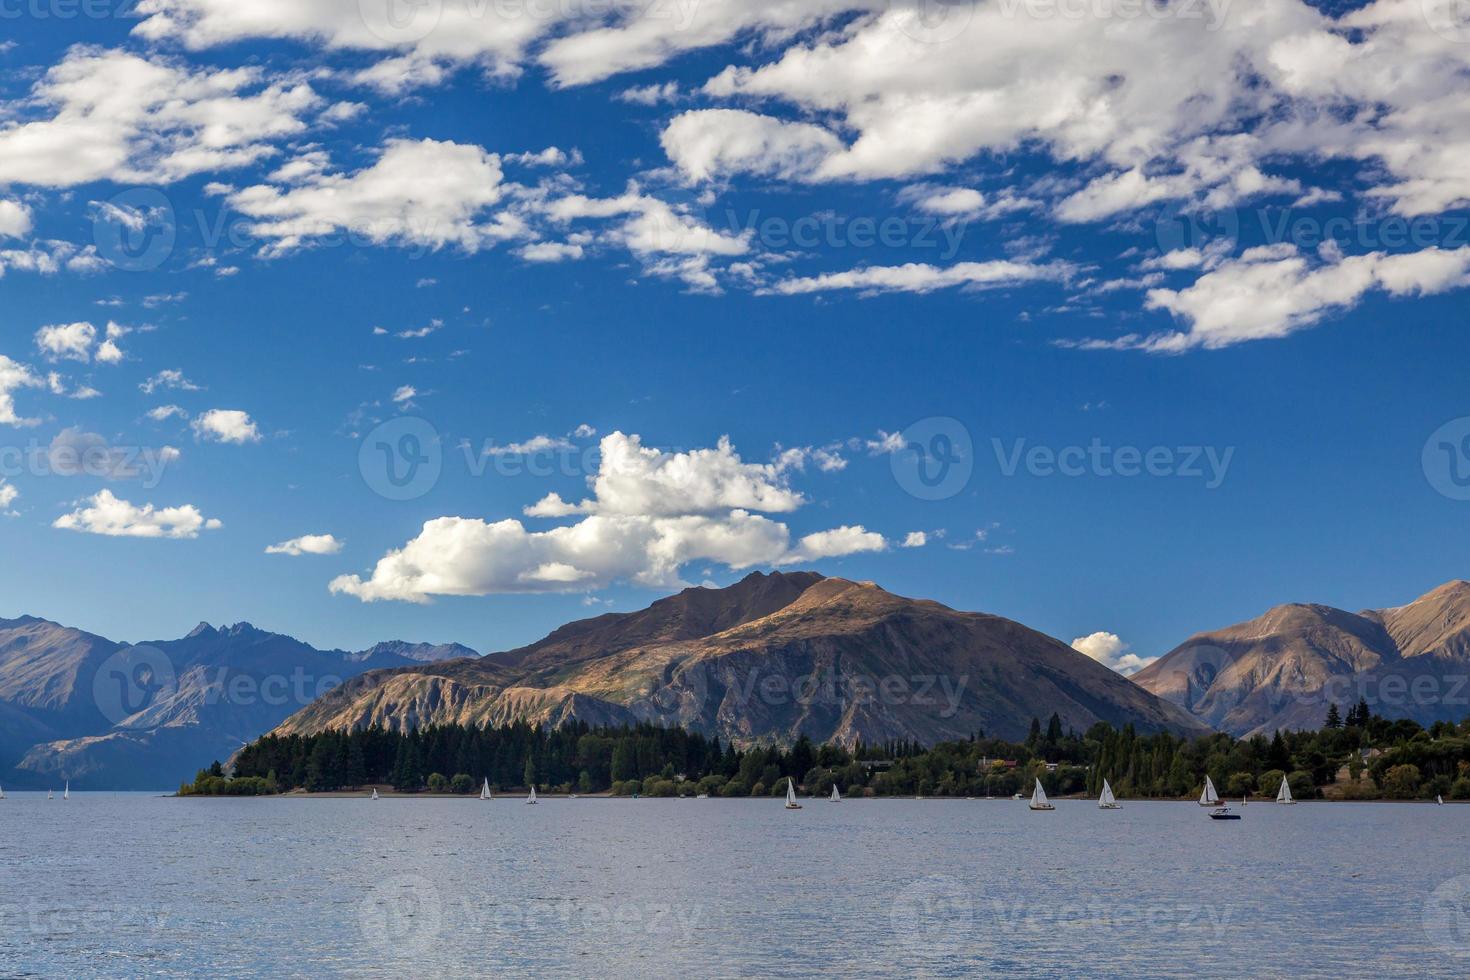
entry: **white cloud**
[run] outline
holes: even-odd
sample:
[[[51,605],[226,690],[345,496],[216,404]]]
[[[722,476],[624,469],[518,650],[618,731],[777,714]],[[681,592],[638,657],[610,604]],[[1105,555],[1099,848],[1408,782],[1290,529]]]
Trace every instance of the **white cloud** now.
[[[276,554],[292,556],[313,555],[330,555],[340,553],[344,544],[332,534],[314,534],[301,536],[269,546],[265,550],[265,554]]]
[[[584,439],[595,437],[597,433],[597,429],[589,424],[583,423],[577,426],[571,435],[575,438]]]
[[[1222,263],[1184,290],[1154,289],[1147,294],[1150,308],[1167,310],[1189,323],[1189,331],[1155,335],[1118,344],[1158,352],[1176,352],[1195,347],[1216,349],[1251,340],[1278,338],[1314,324],[1327,315],[1353,307],[1370,291],[1381,291],[1395,297],[1441,293],[1470,285],[1470,246],[1448,251],[1437,248],[1393,255],[1375,252],[1324,263],[1308,259],[1291,246],[1248,250],[1237,259]]]
[[[320,100],[304,81],[268,82],[260,69],[193,70],[165,60],[154,60],[122,51],[77,45],[33,87],[22,118],[0,122],[0,183],[66,187],[102,180],[156,184],[207,171],[240,167],[273,153],[272,141],[301,133]]]
[[[124,354],[114,339],[106,339],[99,345],[95,354],[95,358],[98,363],[111,364],[120,363],[124,358]]]
[[[35,342],[38,349],[50,359],[55,360],[64,359],[86,362],[90,360],[92,346],[95,342],[97,330],[90,322],[77,322],[68,324],[42,326],[35,335]]]
[[[0,512],[8,516],[17,516],[11,508],[20,495],[18,489],[4,480],[0,478]]]
[[[920,548],[926,546],[928,542],[928,535],[922,531],[914,531],[907,534],[901,546],[904,548]]]
[[[196,538],[201,530],[213,530],[222,527],[221,522],[215,519],[206,519],[194,505],[155,509],[152,503],[138,506],[116,497],[109,491],[104,489],[86,501],[71,513],[59,517],[52,523],[55,528],[109,536],[184,539]]]
[[[33,387],[42,387],[45,383],[26,365],[15,361],[0,353],[0,424],[14,426],[27,426],[36,424],[38,420],[20,417],[17,413],[13,393],[20,388]]]
[[[540,434],[522,442],[513,442],[504,446],[489,446],[485,451],[488,455],[497,456],[528,455],[540,453],[566,451],[575,449],[574,444],[567,439]]]
[[[200,391],[202,389],[187,379],[179,369],[164,369],[139,385],[140,390],[145,394],[151,394],[158,390]]]
[[[738,570],[758,565],[786,565],[887,548],[884,537],[854,525],[808,534],[793,543],[788,526],[752,511],[789,512],[803,502],[776,465],[744,463],[726,439],[717,448],[674,453],[644,447],[638,436],[613,433],[602,439],[600,471],[591,481],[595,496],[574,506],[553,493],[526,511],[530,517],[582,517],[577,522],[543,531],[529,532],[519,520],[487,521],[461,517],[443,517],[426,523],[417,537],[379,560],[370,576],[343,575],[332,582],[330,590],[369,601],[388,599],[422,602],[434,595],[480,595],[499,592],[588,591],[623,581],[660,588],[678,584],[680,568],[691,561],[716,562]]]
[[[392,396],[392,400],[396,403],[402,404],[409,402],[419,394],[417,390],[411,385],[403,385],[396,389]]]
[[[188,418],[188,411],[177,405],[164,405],[155,407],[147,412],[147,416],[154,421],[162,422],[172,417]]]
[[[1105,632],[1097,632],[1087,636],[1074,639],[1070,645],[1077,651],[1125,676],[1130,676],[1152,663],[1159,658],[1143,658],[1131,652],[1129,646],[1116,634]]]
[[[682,113],[668,124],[661,135],[661,144],[671,160],[689,179],[700,181],[731,174],[742,173],[785,179],[805,179],[817,171],[824,160],[842,147],[841,141],[827,130],[809,123],[787,122],[743,110],[723,109],[705,109]]]
[[[231,444],[242,444],[260,441],[261,437],[256,424],[246,412],[238,410],[211,409],[196,417],[191,424],[197,438]]]
[[[31,211],[23,204],[14,200],[0,199],[0,237],[22,238],[30,234],[33,226]]]
[[[416,245],[436,249],[453,244],[468,252],[524,233],[519,220],[509,215],[490,216],[485,213],[504,198],[500,157],[477,146],[444,141],[389,139],[372,165],[351,174],[329,173],[314,166],[294,173],[281,186],[256,185],[229,193],[228,202],[251,219],[250,231],[273,241],[268,251],[279,252],[310,243],[314,238],[346,232],[375,244]]]
[[[925,293],[941,289],[960,287],[975,289],[999,288],[1043,281],[1064,282],[1075,274],[1076,268],[1069,263],[1059,261],[1043,264],[1006,260],[994,260],[985,262],[961,262],[944,268],[922,263],[909,263],[899,266],[874,266],[810,277],[791,278],[775,283],[767,292],[789,295],[839,290],[857,290],[867,293],[900,292]]]
[[[582,258],[585,252],[582,245],[571,243],[537,242],[521,247],[516,254],[526,261],[541,263],[551,263]]]

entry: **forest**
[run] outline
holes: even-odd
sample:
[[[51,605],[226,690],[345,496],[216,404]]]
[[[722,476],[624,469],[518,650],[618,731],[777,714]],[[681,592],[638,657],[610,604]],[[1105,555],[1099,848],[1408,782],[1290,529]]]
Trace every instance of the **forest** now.
[[[1321,730],[1237,739],[1222,733],[1190,740],[1166,733],[1143,734],[1099,722],[1084,732],[1066,731],[1055,714],[1046,725],[1034,718],[1024,743],[975,735],[928,747],[909,741],[842,747],[815,744],[803,737],[788,746],[743,747],[682,729],[656,726],[593,728],[577,721],[555,730],[520,723],[494,728],[440,726],[400,733],[374,727],[348,732],[264,737],[240,750],[229,773],[218,760],[180,788],[180,795],[263,795],[294,791],[331,792],[386,786],[403,793],[477,793],[486,780],[495,792],[610,793],[614,795],[750,797],[783,794],[790,778],[808,795],[828,795],[834,782],[845,796],[1001,797],[1028,791],[1038,778],[1050,796],[1097,795],[1106,777],[1120,798],[1182,799],[1198,795],[1207,774],[1226,797],[1274,796],[1285,777],[1295,798],[1392,799],[1434,798],[1470,799],[1470,721],[1423,728],[1413,721],[1382,719],[1361,702],[1343,714],[1332,704]]]

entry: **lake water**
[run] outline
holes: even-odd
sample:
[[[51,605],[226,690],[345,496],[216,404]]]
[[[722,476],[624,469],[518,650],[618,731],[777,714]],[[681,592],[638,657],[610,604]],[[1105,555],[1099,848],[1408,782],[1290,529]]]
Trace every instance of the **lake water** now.
[[[534,808],[515,800],[385,799],[174,799],[126,794],[76,794],[69,802],[13,793],[0,804],[0,975],[60,977],[247,975],[293,976],[532,975],[571,976],[804,975],[834,971],[850,975],[1177,976],[1466,976],[1470,965],[1470,807],[1400,804],[1250,805],[1239,823],[1214,822],[1192,804],[1127,802],[1115,813],[1064,799],[1051,814],[1011,801],[809,801],[800,812],[785,812],[780,801],[547,799]]]

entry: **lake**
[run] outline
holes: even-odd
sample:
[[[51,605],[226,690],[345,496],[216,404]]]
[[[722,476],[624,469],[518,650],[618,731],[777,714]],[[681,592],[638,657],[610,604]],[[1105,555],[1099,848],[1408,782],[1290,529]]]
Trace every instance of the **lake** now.
[[[1176,976],[1465,976],[1470,968],[1470,807],[1405,804],[1251,804],[1238,823],[1213,822],[1194,804],[1125,802],[1121,811],[1101,812],[1090,802],[1060,800],[1054,813],[1033,813],[1020,801],[808,800],[800,812],[786,812],[778,800],[546,799],[534,808],[512,799],[173,799],[135,794],[76,794],[67,802],[13,793],[0,804],[0,976],[384,976],[499,973],[563,976],[808,975],[827,970],[851,975]]]

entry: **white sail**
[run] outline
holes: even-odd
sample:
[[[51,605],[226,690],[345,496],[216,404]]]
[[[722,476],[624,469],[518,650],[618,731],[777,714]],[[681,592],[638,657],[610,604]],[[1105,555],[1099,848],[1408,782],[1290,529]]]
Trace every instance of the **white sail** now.
[[[1031,804],[1034,807],[1046,806],[1049,802],[1038,778],[1036,779]]]
[[[491,792],[488,781],[488,778],[485,778],[482,786],[482,790],[480,796],[480,800],[489,800],[493,798]]]
[[[830,797],[830,801],[835,802],[840,802],[841,798],[839,790],[836,784],[834,783]]]
[[[1116,802],[1114,794],[1106,778],[1099,799],[1099,807],[1112,807]]]
[[[69,800],[69,781],[67,781],[64,787],[63,800]]]
[[[789,777],[788,777],[787,800],[788,805],[793,804],[797,802],[794,779]]]
[[[0,800],[1,800],[5,799],[5,795],[3,789],[3,787],[0,787]]]
[[[1203,806],[1214,805],[1218,805],[1219,801],[1218,794],[1210,777],[1206,775],[1205,784],[1199,803]]]
[[[536,789],[532,784],[527,802],[529,804],[533,804],[537,803]]]
[[[47,800],[54,800],[54,791],[48,789],[48,793]]]
[[[1443,805],[1442,795],[1437,794],[1436,799],[1437,805]],[[0,798],[3,798],[3,793],[0,793]]]
[[[1294,802],[1290,791],[1288,779],[1283,775],[1276,799],[1276,803],[1290,803]]]

